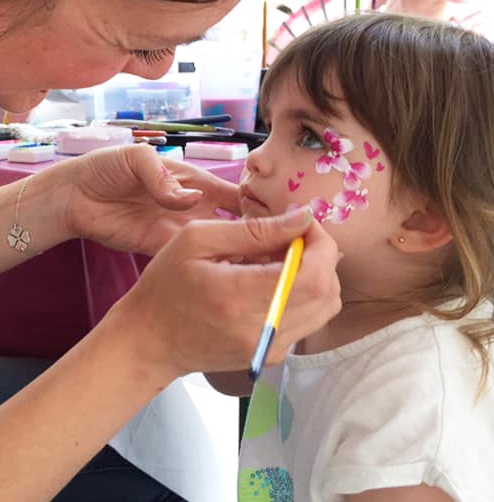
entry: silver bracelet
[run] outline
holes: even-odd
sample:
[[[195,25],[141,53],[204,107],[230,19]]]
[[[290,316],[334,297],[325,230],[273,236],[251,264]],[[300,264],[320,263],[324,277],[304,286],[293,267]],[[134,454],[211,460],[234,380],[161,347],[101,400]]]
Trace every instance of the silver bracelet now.
[[[19,225],[18,221],[21,199],[27,185],[34,175],[32,174],[24,179],[24,181],[19,191],[15,211],[14,223],[7,238],[9,246],[19,252],[25,252],[31,242],[31,237],[30,232]]]

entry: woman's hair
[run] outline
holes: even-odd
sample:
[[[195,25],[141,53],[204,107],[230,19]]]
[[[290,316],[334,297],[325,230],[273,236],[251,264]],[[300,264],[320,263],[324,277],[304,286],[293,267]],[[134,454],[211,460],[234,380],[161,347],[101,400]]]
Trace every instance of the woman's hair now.
[[[403,187],[427,196],[441,210],[452,232],[454,249],[451,266],[443,272],[441,280],[418,291],[411,292],[403,301],[445,319],[461,319],[485,298],[490,298],[494,290],[494,46],[485,38],[450,25],[416,18],[381,14],[364,14],[344,18],[315,28],[298,38],[277,58],[264,80],[260,101],[261,111],[265,108],[279,81],[290,73],[296,76],[299,87],[321,111],[335,116],[336,97],[326,88],[329,72],[337,78],[349,107],[355,118],[376,137],[393,166],[393,194]],[[494,335],[494,325],[491,319],[463,326],[462,331],[470,338],[483,360],[482,386],[486,381],[488,366],[488,346]],[[435,307],[439,301],[458,296],[466,298],[464,304],[446,312]]]

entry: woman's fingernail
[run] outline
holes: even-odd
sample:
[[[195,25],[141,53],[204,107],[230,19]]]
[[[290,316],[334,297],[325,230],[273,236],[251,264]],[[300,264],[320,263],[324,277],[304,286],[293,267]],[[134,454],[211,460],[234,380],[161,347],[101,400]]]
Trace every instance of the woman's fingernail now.
[[[299,227],[306,227],[313,219],[313,214],[312,210],[309,206],[305,206],[300,208],[292,210],[284,214],[282,218],[282,226],[286,228],[291,229]]]
[[[345,256],[344,253],[340,252],[338,252],[338,262],[340,262],[344,257]]]
[[[202,196],[203,192],[201,190],[193,189],[178,188],[173,192],[177,197],[181,198],[190,197],[194,195],[197,196]]]
[[[170,175],[170,173],[166,167],[162,166],[162,171],[163,177],[169,177]]]

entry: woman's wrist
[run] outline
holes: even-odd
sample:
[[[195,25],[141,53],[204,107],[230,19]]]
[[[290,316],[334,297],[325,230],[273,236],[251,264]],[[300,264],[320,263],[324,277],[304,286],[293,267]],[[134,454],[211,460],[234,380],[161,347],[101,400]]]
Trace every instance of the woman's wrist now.
[[[0,271],[10,268],[66,240],[75,237],[70,231],[66,223],[65,212],[70,195],[71,176],[70,172],[71,166],[69,162],[63,162],[40,172],[32,176],[4,186],[0,190]]]
[[[143,392],[147,393],[149,399],[153,397],[173,381],[183,374],[176,364],[174,351],[166,335],[166,327],[159,320],[155,322],[160,324],[160,336],[157,336],[152,326],[154,322],[146,312],[146,301],[141,302],[136,298],[133,289],[114,304],[94,331],[101,331],[101,336],[113,340],[110,344],[119,347],[133,372],[135,382],[141,382]]]

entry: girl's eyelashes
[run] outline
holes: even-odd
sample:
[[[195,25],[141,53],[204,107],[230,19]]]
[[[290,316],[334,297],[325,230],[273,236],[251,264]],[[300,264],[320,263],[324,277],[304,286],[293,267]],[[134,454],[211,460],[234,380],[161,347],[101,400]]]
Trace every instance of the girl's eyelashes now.
[[[166,49],[149,50],[143,49],[131,50],[130,53],[148,65],[152,65],[156,64],[160,62],[167,57],[175,55],[175,50],[172,48],[164,48]]]
[[[309,127],[305,125],[301,124],[300,129],[298,136],[298,143],[301,148],[312,150],[327,149],[327,147],[322,139]]]

